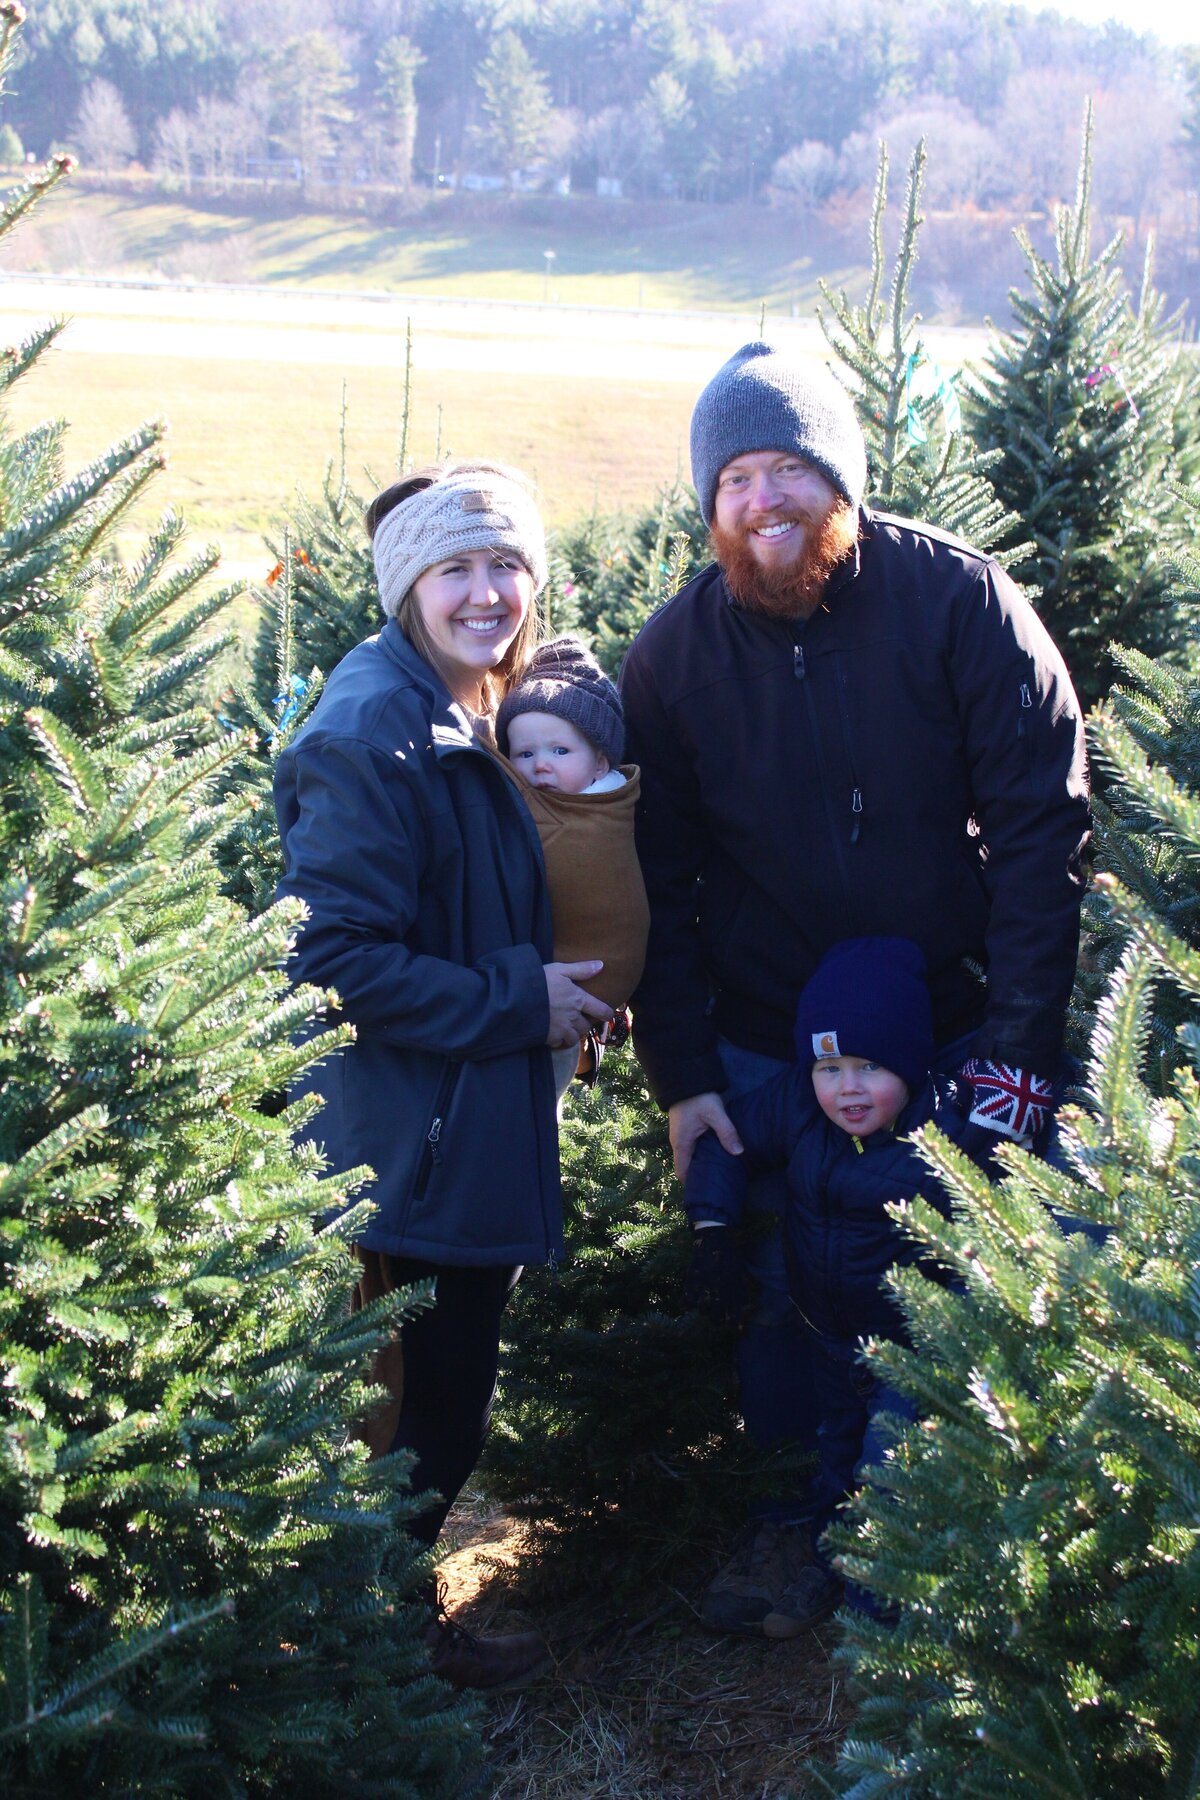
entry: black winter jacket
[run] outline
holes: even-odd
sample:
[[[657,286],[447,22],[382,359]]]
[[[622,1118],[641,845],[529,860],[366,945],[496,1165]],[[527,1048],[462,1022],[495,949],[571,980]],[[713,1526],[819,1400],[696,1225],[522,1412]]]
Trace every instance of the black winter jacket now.
[[[728,1109],[745,1146],[742,1156],[729,1155],[710,1131],[696,1145],[684,1192],[688,1217],[735,1224],[741,1216],[747,1181],[757,1172],[786,1165],[787,1207],[783,1233],[790,1293],[809,1325],[823,1336],[853,1340],[870,1334],[907,1340],[904,1316],[883,1283],[888,1270],[920,1261],[921,1250],[886,1213],[886,1205],[921,1195],[940,1210],[948,1210],[945,1194],[906,1136],[930,1121],[955,1142],[965,1133],[965,1108],[951,1080],[932,1081],[909,1102],[892,1129],[857,1140],[825,1118],[815,1102],[809,1066],[795,1065],[748,1094],[730,1102]]]
[[[555,1097],[548,1049],[549,1008],[543,966],[551,957],[551,925],[540,846],[532,820],[501,765],[472,736],[469,721],[392,621],[377,636],[355,647],[336,668],[312,716],[279,759],[274,789],[286,870],[277,894],[300,896],[310,910],[290,968],[293,979],[335,989],[358,1040],[305,1077],[326,1102],[307,1134],[323,1144],[334,1170],[369,1163],[378,1177],[367,1192],[379,1210],[360,1239],[366,1248],[448,1264],[499,1266],[555,1259],[562,1242]]]
[[[977,1029],[974,1051],[1053,1077],[1057,1070],[1065,1009],[1074,974],[1088,817],[1085,747],[1079,708],[1062,659],[1030,606],[996,563],[939,530],[863,510],[859,544],[833,578],[824,603],[807,622],[776,621],[734,604],[718,568],[708,567],[647,622],[626,658],[621,678],[629,756],[643,768],[637,842],[652,912],[646,971],[633,1003],[636,1047],[660,1105],[725,1086],[716,1048],[718,1032],[746,1048],[790,1060],[797,995],[826,951],[845,937],[882,934],[909,937],[925,952],[939,1046]]]

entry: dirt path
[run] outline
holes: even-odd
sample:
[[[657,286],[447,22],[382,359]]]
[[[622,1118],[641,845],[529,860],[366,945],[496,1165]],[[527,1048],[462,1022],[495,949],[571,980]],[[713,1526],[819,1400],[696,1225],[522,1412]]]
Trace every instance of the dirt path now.
[[[553,1653],[553,1672],[526,1691],[496,1696],[488,1704],[484,1735],[488,1758],[485,1790],[491,1800],[795,1800],[812,1788],[802,1774],[807,1758],[829,1761],[853,1712],[842,1673],[828,1661],[839,1630],[832,1621],[787,1643],[714,1636],[699,1625],[693,1595],[664,1581],[649,1586],[631,1611],[607,1595],[604,1584],[554,1604],[537,1595],[522,1530],[477,1494],[466,1494],[450,1517],[449,1536],[458,1546],[442,1566],[449,1608],[467,1626],[484,1631],[538,1627]]]

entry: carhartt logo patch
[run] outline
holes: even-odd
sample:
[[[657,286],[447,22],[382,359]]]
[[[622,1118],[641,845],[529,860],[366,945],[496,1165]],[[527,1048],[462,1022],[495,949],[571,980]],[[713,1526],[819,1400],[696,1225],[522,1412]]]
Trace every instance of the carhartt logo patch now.
[[[841,1056],[836,1031],[827,1031],[812,1034],[812,1047],[815,1058]]]
[[[491,510],[491,504],[488,496],[480,491],[465,493],[461,499],[461,510],[465,513],[485,513]]]

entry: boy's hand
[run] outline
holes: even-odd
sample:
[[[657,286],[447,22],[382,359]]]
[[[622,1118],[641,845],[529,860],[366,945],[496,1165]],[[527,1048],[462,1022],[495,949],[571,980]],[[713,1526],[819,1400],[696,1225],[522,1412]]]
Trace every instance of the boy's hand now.
[[[713,1223],[693,1227],[691,1257],[685,1281],[685,1300],[688,1306],[724,1324],[736,1323],[740,1316],[744,1294],[744,1258],[737,1231],[730,1226]]]

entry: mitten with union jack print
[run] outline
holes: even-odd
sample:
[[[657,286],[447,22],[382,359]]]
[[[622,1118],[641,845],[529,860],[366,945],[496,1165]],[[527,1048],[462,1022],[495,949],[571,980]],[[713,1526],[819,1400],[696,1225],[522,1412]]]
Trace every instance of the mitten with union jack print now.
[[[1048,1121],[1054,1105],[1052,1083],[1038,1076],[1014,1066],[983,1059],[972,1059],[961,1068],[960,1074],[973,1085],[973,1104],[968,1116],[971,1123],[1028,1147]]]

